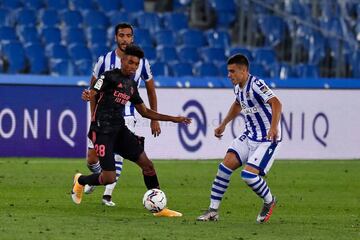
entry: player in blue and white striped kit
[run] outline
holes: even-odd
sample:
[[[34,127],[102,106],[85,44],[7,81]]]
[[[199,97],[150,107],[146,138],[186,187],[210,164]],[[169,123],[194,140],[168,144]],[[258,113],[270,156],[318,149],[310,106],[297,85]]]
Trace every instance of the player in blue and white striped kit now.
[[[133,27],[127,23],[120,23],[115,28],[115,40],[117,44],[117,48],[115,50],[111,51],[104,55],[99,57],[97,63],[95,64],[91,80],[91,83],[97,79],[103,72],[117,68],[121,68],[121,59],[127,46],[133,43],[134,39],[133,32]],[[134,80],[139,88],[141,80],[144,80],[149,100],[150,108],[152,110],[157,111],[157,99],[154,85],[155,86],[149,63],[145,57],[140,60],[139,66],[135,74]],[[87,164],[92,173],[97,173],[101,172],[100,164],[92,143],[90,139],[88,141],[88,151]],[[135,126],[136,120],[134,114],[134,105],[128,102],[125,108],[124,118],[127,126],[131,132],[135,132]],[[107,206],[115,206],[115,204],[112,200],[112,193],[116,185],[116,181],[115,183],[107,185],[104,192],[102,202]],[[115,155],[116,175],[118,180],[122,170],[123,158],[119,155]],[[152,133],[156,138],[161,132],[160,126],[158,121],[151,121],[151,129]],[[85,193],[89,194],[94,190],[94,186],[85,185]],[[92,114],[95,106],[95,101],[90,101],[91,109]]]
[[[223,121],[215,130],[215,136],[220,138],[225,129],[226,125],[236,117],[239,113],[243,114],[245,118],[246,128],[243,134],[233,140],[222,162],[218,168],[217,174],[212,184],[209,209],[202,215],[196,219],[200,221],[217,221],[219,217],[218,210],[222,199],[230,182],[230,177],[234,170],[242,166],[241,177],[245,182],[264,202],[262,209],[257,218],[257,222],[262,223],[268,221],[271,215],[277,199],[272,194],[269,187],[263,177],[269,172],[279,148],[281,142],[280,121],[282,105],[277,97],[261,79],[249,74],[249,63],[247,58],[239,53],[229,58],[227,62],[228,76],[231,80],[234,86],[234,91],[236,98]]]

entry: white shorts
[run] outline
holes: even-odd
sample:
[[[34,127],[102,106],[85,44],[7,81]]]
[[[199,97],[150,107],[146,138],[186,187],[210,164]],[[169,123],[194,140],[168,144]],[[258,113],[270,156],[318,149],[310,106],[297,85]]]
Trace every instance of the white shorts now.
[[[136,120],[135,116],[124,116],[125,124],[130,131],[134,133],[135,133],[135,130]],[[94,147],[93,143],[90,138],[87,138],[87,145],[89,149],[93,149]]]
[[[266,175],[270,169],[272,165],[280,147],[281,142],[274,143],[270,142],[258,142],[250,140],[246,135],[242,135],[239,137],[234,139],[228,148],[228,152],[234,152],[241,165],[248,165],[255,168],[259,170],[260,175]]]

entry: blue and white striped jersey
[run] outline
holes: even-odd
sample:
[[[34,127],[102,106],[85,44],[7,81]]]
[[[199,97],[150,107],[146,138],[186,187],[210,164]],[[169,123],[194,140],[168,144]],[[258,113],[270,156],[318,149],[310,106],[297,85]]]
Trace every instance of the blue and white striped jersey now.
[[[94,67],[93,72],[93,76],[96,78],[106,71],[111,70],[115,68],[121,68],[121,59],[117,56],[116,51],[117,50],[113,50],[104,55],[99,57],[97,62]],[[137,70],[134,77],[134,81],[136,82],[138,87],[140,86],[141,80],[148,81],[153,78],[153,77],[148,60],[146,58],[142,58],[144,59],[141,59]],[[125,107],[124,116],[133,116],[134,114],[134,105],[129,102],[128,102]]]
[[[234,91],[236,96],[236,100],[240,105],[242,109],[241,112],[245,117],[245,121],[246,129],[244,133],[248,136],[249,139],[260,142],[267,141],[266,137],[271,124],[272,115],[272,111],[271,106],[266,102],[272,98],[276,96],[271,89],[267,86],[263,80],[249,74],[248,79],[243,89],[238,85],[234,86]],[[278,128],[278,140],[282,139],[281,138],[281,133],[280,122]]]

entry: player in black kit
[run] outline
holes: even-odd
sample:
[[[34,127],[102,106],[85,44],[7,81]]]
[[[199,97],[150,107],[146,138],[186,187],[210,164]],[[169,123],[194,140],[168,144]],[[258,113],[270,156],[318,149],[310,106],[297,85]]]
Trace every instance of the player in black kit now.
[[[114,182],[116,177],[114,157],[114,153],[120,154],[124,158],[134,162],[142,169],[145,184],[148,189],[156,188],[160,187],[154,166],[151,160],[146,156],[141,139],[135,135],[125,126],[125,122],[122,113],[124,110],[125,104],[129,101],[135,104],[135,107],[142,117],[148,118],[153,120],[168,121],[187,124],[192,123],[190,118],[180,116],[176,117],[158,113],[146,107],[138,92],[137,87],[132,79],[138,67],[140,59],[144,57],[142,49],[134,45],[131,45],[126,48],[124,57],[122,59],[122,68],[108,71],[102,74],[93,84],[88,92],[90,98],[97,96],[97,103],[92,118],[89,134],[89,138],[93,141],[100,163],[102,169],[102,173],[92,174],[87,176],[77,173],[74,178],[74,185],[72,191],[72,199],[76,204],[80,204],[82,198],[84,186],[87,184],[92,186],[110,184]],[[177,212],[167,209],[165,209],[157,215],[166,216],[182,216]]]

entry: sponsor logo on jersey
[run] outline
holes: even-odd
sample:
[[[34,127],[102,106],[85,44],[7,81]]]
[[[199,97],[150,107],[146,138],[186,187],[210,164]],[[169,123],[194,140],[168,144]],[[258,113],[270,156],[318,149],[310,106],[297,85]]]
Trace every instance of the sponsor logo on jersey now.
[[[242,108],[241,112],[246,115],[251,114],[257,113],[258,112],[258,108],[254,106],[255,107],[248,107],[250,108],[242,107]]]
[[[100,78],[100,79],[97,80],[95,85],[94,86],[95,89],[100,90],[103,84],[103,78],[102,80],[103,74]]]

